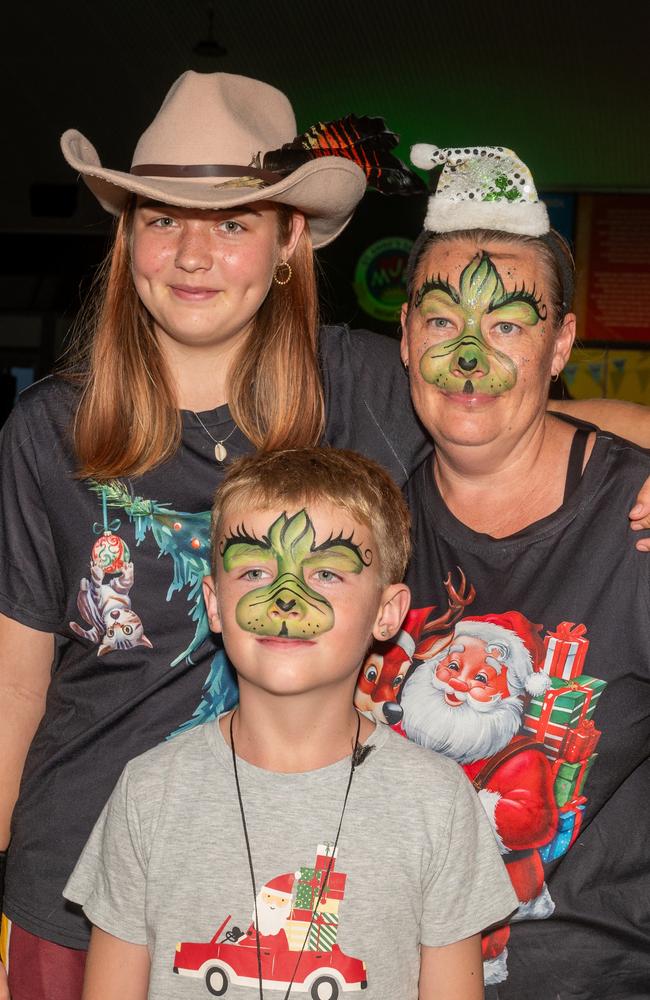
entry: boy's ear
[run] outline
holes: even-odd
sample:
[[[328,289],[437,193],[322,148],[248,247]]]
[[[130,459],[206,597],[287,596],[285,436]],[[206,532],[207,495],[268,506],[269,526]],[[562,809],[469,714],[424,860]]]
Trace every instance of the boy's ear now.
[[[410,606],[411,596],[409,588],[403,583],[389,585],[383,590],[380,600],[380,605],[373,631],[374,638],[380,641],[385,641],[391,639],[397,634]]]
[[[221,632],[221,623],[215,584],[211,575],[207,575],[203,577],[202,585],[204,600],[205,602],[210,630],[215,633]]]

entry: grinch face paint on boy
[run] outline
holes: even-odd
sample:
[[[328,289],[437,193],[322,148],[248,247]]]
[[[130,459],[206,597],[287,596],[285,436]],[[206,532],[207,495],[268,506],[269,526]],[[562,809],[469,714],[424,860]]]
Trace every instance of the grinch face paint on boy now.
[[[286,512],[275,519],[261,539],[241,525],[231,531],[221,541],[220,552],[224,571],[240,580],[242,584],[258,582],[262,585],[248,590],[238,599],[235,612],[237,622],[241,628],[256,635],[301,640],[310,640],[330,630],[334,624],[334,609],[325,594],[340,576],[360,574],[373,561],[370,549],[363,550],[349,537],[331,536],[317,545],[314,527],[305,509],[288,517]]]
[[[518,370],[516,361],[509,353],[508,346],[521,330],[534,327],[546,318],[546,308],[534,287],[530,291],[523,283],[507,292],[499,273],[488,253],[480,251],[470,261],[461,273],[458,288],[438,275],[428,277],[415,292],[412,306],[427,329],[427,346],[419,361],[420,374],[426,382],[447,393],[462,393],[470,397],[494,397],[511,390],[517,382]]]

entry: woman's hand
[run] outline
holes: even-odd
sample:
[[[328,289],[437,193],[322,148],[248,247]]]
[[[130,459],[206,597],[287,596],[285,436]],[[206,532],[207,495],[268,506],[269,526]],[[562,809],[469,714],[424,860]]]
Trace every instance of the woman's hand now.
[[[630,526],[633,531],[640,531],[646,529],[650,529],[650,476],[644,483],[637,495],[636,503],[629,512]],[[646,538],[640,539],[636,542],[636,547],[639,551],[650,552],[650,537]]]

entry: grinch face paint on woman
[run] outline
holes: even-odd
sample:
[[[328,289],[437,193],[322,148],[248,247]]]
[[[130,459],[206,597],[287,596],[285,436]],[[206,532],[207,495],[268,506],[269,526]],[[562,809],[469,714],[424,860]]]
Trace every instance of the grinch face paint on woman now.
[[[245,581],[260,581],[261,586],[245,592],[236,605],[236,620],[241,628],[256,635],[287,639],[308,640],[332,629],[334,622],[334,609],[323,592],[338,573],[359,575],[373,561],[370,549],[363,550],[349,537],[330,537],[317,546],[314,527],[305,509],[290,516],[285,512],[275,519],[261,538],[247,532],[243,525],[231,531],[221,542],[220,553],[224,571],[229,574],[240,570]]]
[[[505,348],[508,340],[518,334],[522,327],[531,328],[546,319],[547,310],[535,288],[527,289],[524,284],[508,292],[488,252],[479,251],[461,272],[458,289],[439,275],[426,278],[415,293],[411,308],[417,311],[429,334],[427,342],[434,341],[421,356],[419,363],[420,374],[426,382],[445,392],[475,395],[497,396],[513,388],[517,380],[517,364]]]

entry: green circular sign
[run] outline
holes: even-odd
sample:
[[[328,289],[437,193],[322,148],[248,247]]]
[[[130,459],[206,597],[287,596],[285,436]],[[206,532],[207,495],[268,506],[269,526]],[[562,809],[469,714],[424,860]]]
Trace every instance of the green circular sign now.
[[[403,237],[387,237],[370,245],[359,259],[355,270],[354,287],[358,303],[365,312],[374,318],[384,322],[394,322],[399,320],[401,306],[406,298],[406,268],[413,241]]]

